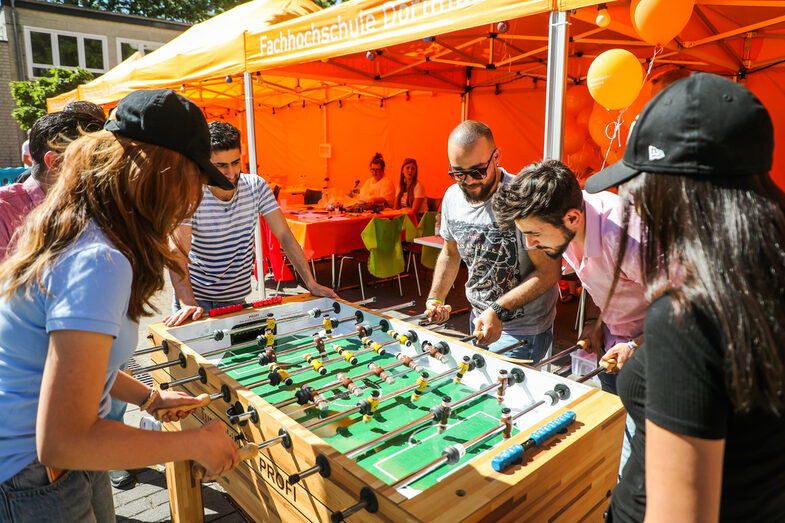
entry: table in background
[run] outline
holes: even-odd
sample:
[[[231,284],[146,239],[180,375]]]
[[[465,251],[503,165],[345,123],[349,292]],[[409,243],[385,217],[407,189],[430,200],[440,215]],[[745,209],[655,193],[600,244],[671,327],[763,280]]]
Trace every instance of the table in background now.
[[[358,213],[330,214],[324,211],[312,210],[297,210],[290,207],[284,211],[287,222],[295,238],[301,246],[307,260],[332,256],[332,273],[333,285],[335,278],[335,254],[366,248],[360,235],[372,218],[394,218],[402,214],[408,214],[416,226],[416,214],[406,211],[389,209],[379,213]]]
[[[439,249],[442,249],[444,245],[444,240],[441,236],[435,235],[434,236],[420,237],[413,240],[414,243],[422,245]]]

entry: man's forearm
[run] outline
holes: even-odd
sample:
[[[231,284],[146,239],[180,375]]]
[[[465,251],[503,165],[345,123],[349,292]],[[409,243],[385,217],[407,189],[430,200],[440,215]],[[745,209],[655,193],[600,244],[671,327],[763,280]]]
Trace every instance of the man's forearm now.
[[[429,298],[438,298],[444,300],[456,278],[460,265],[461,260],[458,252],[451,252],[447,249],[445,243],[445,248],[443,248],[438,257],[434,270],[433,280],[431,289],[428,295]]]
[[[181,306],[197,306],[190,281],[190,277],[187,264],[183,263],[180,263],[181,268],[185,277],[179,275],[174,271],[169,270],[170,278],[174,291]]]
[[[299,274],[300,276],[307,284],[315,282],[313,275],[309,269],[307,261],[301,247],[292,234],[283,234],[278,239],[287,257]]]

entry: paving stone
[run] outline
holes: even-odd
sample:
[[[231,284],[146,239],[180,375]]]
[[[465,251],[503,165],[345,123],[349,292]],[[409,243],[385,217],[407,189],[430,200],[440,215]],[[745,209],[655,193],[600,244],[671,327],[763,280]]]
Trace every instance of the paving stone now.
[[[133,520],[136,522],[147,523],[151,523],[167,521],[171,521],[171,513],[169,504],[167,503],[152,508],[134,516]]]
[[[126,504],[115,506],[115,511],[118,516],[132,517],[144,511],[152,508],[152,506],[147,498],[143,497]]]
[[[207,520],[211,523],[252,523],[247,519],[239,512],[236,511],[232,513],[224,516],[222,516],[217,519]]]
[[[147,498],[151,501],[152,506],[157,507],[163,504],[168,504],[169,500],[168,491],[164,489],[159,489]]]
[[[121,490],[113,489],[113,498],[116,506],[126,504],[143,497],[151,495],[162,490],[160,485],[142,483],[138,483],[135,487],[129,490]]]

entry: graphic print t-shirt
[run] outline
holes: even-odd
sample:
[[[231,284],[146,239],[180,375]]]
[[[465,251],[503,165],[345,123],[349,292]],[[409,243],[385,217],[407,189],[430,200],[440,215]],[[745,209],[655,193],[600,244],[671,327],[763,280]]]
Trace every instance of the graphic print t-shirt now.
[[[468,268],[468,278],[466,284],[466,295],[476,314],[482,313],[491,303],[523,281],[535,269],[525,250],[522,234],[514,228],[507,230],[499,229],[492,211],[491,200],[476,205],[468,202],[457,183],[446,190],[442,205],[442,218],[440,235],[447,240],[456,242],[460,256]],[[558,293],[556,285],[520,309],[513,311],[513,318],[504,322],[504,332],[512,334],[537,334],[549,329],[555,318],[555,305]],[[501,183],[507,185],[514,177],[502,170],[503,178]]]

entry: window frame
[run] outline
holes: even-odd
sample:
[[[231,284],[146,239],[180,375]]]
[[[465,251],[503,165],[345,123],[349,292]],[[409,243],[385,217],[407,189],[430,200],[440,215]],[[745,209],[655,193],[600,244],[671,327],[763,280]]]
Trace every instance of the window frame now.
[[[165,43],[150,41],[135,39],[131,38],[117,37],[116,39],[117,61],[118,64],[124,61],[122,54],[122,44],[127,44],[136,46],[138,52],[139,45],[146,46],[154,46],[154,48],[149,52],[151,52],[165,45]]]
[[[106,35],[101,35],[29,26],[23,26],[26,55],[26,62],[28,78],[33,79],[38,78],[34,73],[34,69],[41,68],[43,69],[60,68],[72,70],[76,67],[60,65],[60,51],[59,47],[58,36],[77,37],[77,50],[79,66],[96,75],[101,75],[109,70],[108,53],[108,39]],[[31,35],[32,32],[47,34],[49,35],[52,48],[52,58],[53,64],[41,64],[33,61],[33,53]],[[101,42],[102,46],[103,69],[90,68],[86,67],[85,45],[85,39],[96,40]]]

